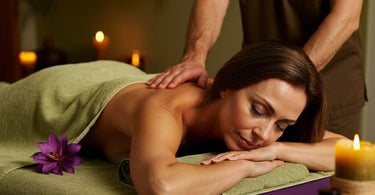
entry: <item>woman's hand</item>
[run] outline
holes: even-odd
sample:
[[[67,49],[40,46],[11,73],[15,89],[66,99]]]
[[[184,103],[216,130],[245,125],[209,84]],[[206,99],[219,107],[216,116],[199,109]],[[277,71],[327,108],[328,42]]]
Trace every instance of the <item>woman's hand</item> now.
[[[156,88],[160,89],[167,88],[174,88],[186,81],[198,82],[197,83],[197,85],[202,88],[205,88],[208,77],[208,74],[204,66],[200,64],[196,63],[188,62],[183,62],[179,64],[172,67],[168,69],[164,72],[159,74],[148,81],[147,83],[150,89],[151,88],[156,89]]]
[[[261,147],[247,151],[231,151],[215,155],[207,158],[200,163],[204,165],[213,164],[227,160],[239,160],[260,161],[270,161],[278,159],[278,147],[280,143],[276,142],[272,144],[267,146]]]

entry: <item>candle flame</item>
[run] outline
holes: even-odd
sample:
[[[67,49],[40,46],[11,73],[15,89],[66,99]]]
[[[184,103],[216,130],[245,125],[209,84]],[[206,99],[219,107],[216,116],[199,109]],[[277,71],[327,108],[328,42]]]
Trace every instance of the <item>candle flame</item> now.
[[[29,51],[21,51],[19,54],[19,58],[21,65],[22,65],[26,66],[35,65],[37,58],[37,56],[35,52]]]
[[[104,33],[102,31],[98,31],[95,36],[96,41],[101,42],[105,41],[104,40]]]
[[[131,60],[132,65],[136,66],[137,68],[140,64],[140,55],[138,50],[134,50],[132,54],[132,62]]]
[[[359,135],[357,134],[355,134],[354,139],[353,149],[355,150],[359,150],[360,148],[360,144]]]

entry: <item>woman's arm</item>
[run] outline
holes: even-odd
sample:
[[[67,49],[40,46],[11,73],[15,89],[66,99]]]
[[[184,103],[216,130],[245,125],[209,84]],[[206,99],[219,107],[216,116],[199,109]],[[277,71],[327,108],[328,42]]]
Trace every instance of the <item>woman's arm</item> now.
[[[200,194],[218,194],[227,190],[244,178],[264,174],[283,163],[279,161],[259,162],[253,162],[244,160],[232,161],[227,161],[212,165],[195,165],[184,163],[176,162],[175,154],[180,144],[183,135],[182,124],[179,117],[169,111],[158,103],[154,102],[148,102],[144,104],[139,116],[140,120],[137,123],[136,129],[133,133],[130,157],[130,166],[133,182],[139,194],[180,194],[187,193],[191,194],[195,193]]]
[[[278,153],[277,158],[290,162],[303,164],[307,166],[309,169],[323,171],[333,171],[335,167],[335,146],[336,142],[340,139],[348,139],[341,135],[332,132],[326,131],[325,135],[322,141],[314,143],[302,143],[282,142],[278,143]]]
[[[337,140],[342,139],[347,139],[346,137],[327,131],[326,131],[323,139],[321,142],[311,143],[278,142],[271,145],[248,151],[235,151],[229,152],[205,159],[202,163],[207,164],[215,163],[227,160],[242,160],[261,161],[279,159],[288,162],[303,164],[309,168],[309,169],[323,171],[334,171],[335,153],[335,144]]]

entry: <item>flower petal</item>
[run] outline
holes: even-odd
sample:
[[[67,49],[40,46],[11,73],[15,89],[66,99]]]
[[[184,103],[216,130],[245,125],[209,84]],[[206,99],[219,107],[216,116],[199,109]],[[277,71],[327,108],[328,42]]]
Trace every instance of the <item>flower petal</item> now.
[[[41,142],[39,143],[38,144],[39,148],[40,148],[42,153],[46,155],[51,154],[49,153],[54,152],[54,149],[46,142]]]
[[[71,160],[73,166],[77,166],[81,164],[81,158],[77,156],[74,156]]]
[[[59,140],[55,134],[51,134],[48,139],[49,140],[49,144],[52,148],[54,152],[58,152],[60,150],[61,146],[60,140]]]
[[[61,163],[62,166],[66,169],[70,167],[77,166],[81,164],[81,160],[80,157],[76,156],[68,156],[66,157],[65,157]]]
[[[68,148],[67,138],[65,136],[61,136],[60,139],[61,147],[64,149]]]
[[[37,152],[39,153],[35,153],[33,156],[32,154],[32,157],[37,163],[43,164],[46,164],[51,162],[51,159],[42,153],[41,152]]]
[[[63,175],[61,167],[58,166],[56,167],[52,170],[54,174],[59,175]]]
[[[67,167],[64,167],[65,171],[69,173],[74,173],[74,168],[71,166]]]
[[[71,155],[73,155],[80,151],[81,147],[81,145],[74,143],[73,143],[69,145],[68,149],[68,153]]]
[[[52,171],[53,169],[57,167],[57,162],[52,162],[50,163],[44,164],[42,168],[42,172],[44,173],[48,173]]]
[[[37,171],[43,173],[42,171],[43,165],[39,164],[37,166]]]

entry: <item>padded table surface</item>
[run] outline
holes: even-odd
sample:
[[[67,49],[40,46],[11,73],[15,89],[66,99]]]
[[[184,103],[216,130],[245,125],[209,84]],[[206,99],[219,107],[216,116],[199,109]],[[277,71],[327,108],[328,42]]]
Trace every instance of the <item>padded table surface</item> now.
[[[301,184],[294,186],[273,191],[271,192],[261,194],[264,195],[289,195],[294,194],[299,195],[297,194],[310,195],[318,195],[319,191],[319,189],[325,188],[329,188],[330,187],[330,183],[331,177],[327,177],[327,178],[320,179],[302,184]]]

